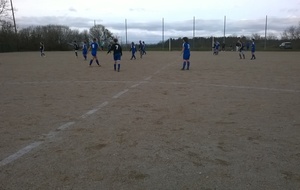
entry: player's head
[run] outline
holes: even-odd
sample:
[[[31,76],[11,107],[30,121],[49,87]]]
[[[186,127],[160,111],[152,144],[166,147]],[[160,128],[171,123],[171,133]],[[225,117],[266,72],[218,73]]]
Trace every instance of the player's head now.
[[[96,42],[96,38],[93,38],[93,41]]]
[[[183,41],[187,43],[188,42],[188,38],[187,37],[183,37]]]
[[[113,40],[114,43],[117,43],[118,41],[117,37],[116,39],[115,37]]]
[[[253,37],[252,39],[253,43],[255,40]]]

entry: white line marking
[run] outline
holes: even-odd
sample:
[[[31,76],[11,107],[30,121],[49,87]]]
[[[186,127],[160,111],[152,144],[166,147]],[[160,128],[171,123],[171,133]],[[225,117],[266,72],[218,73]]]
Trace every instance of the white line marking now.
[[[0,167],[10,163],[14,161],[15,160],[16,160],[21,157],[25,154],[29,152],[33,149],[37,147],[43,143],[42,141],[39,141],[32,143],[21,149],[17,152],[11,155],[0,162]]]
[[[96,112],[100,109],[106,106],[107,104],[108,106],[108,101],[106,101],[104,102],[95,108],[91,110],[90,110],[86,113],[79,117],[82,118],[83,118],[83,119],[89,116],[90,115],[94,114]]]
[[[231,88],[246,89],[262,90],[273,91],[277,91],[290,92],[294,92],[299,93],[300,91],[300,90],[283,89],[270,88],[262,87],[258,87],[244,86],[240,86],[226,85],[210,84],[203,84],[201,85],[208,86],[213,86],[220,87]]]
[[[151,79],[153,77],[151,76],[148,77],[143,80],[147,80],[146,81]]]
[[[137,83],[137,84],[131,86],[130,88],[134,88],[138,87],[141,83]]]
[[[114,99],[118,98],[125,93],[129,91],[130,90],[126,89],[113,96],[113,98],[116,98]]]
[[[76,123],[74,122],[69,122],[57,128],[57,130],[64,130],[71,126],[72,125]]]
[[[46,139],[52,139],[58,134],[62,131],[68,128],[77,122],[67,122],[56,129],[56,131],[51,131],[43,138],[39,141],[34,142],[21,149],[15,153],[2,160],[0,163],[0,167],[10,163],[17,159],[21,157],[25,154],[29,152],[33,149],[41,145],[45,140]],[[94,114],[96,112],[100,109],[108,105],[108,101],[106,101],[101,104],[94,109],[91,110],[79,117],[81,118],[85,118],[90,115]],[[60,82],[50,81],[47,81],[43,82],[13,82],[9,84],[36,84],[55,83],[59,83],[74,82],[72,81],[66,81]],[[129,89],[126,89],[113,96],[114,99],[118,98],[125,93],[129,91]],[[136,84],[131,86],[131,88],[134,88],[145,82],[145,80],[149,80],[153,77],[151,76]],[[168,64],[168,65],[155,72],[156,74],[171,64]],[[115,81],[106,81],[109,82],[115,82]],[[120,82],[121,81],[117,81],[116,82]],[[85,82],[87,81],[82,81]]]

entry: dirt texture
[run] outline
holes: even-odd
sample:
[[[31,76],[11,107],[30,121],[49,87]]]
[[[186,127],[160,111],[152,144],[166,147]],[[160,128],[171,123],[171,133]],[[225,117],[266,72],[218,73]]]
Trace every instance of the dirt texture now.
[[[220,190],[239,189],[248,190],[300,190],[300,52],[256,52],[257,60],[250,60],[250,52],[246,52],[246,59],[239,59],[238,52],[221,52],[216,56],[209,52],[191,52],[191,70],[181,70],[182,58],[179,52],[148,52],[142,59],[130,60],[131,53],[124,50],[120,73],[113,70],[112,55],[105,52],[99,52],[100,68],[94,62],[91,67],[80,55],[77,59],[73,52],[46,52],[46,57],[40,57],[39,52],[7,53],[0,53],[0,190],[31,189],[54,190],[92,190],[96,189],[127,190],[143,189],[164,190],[187,189]]]

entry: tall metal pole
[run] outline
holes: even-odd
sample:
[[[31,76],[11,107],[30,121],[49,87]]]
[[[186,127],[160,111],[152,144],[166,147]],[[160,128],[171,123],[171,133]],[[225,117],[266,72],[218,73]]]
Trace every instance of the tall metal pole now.
[[[164,18],[162,18],[162,48],[164,51]]]
[[[195,46],[195,15],[193,18],[193,49]]]
[[[17,33],[16,23],[15,18],[13,5],[12,0],[10,0],[12,12],[13,19],[14,25],[15,33]]]
[[[267,16],[266,14],[266,18],[265,29],[265,41],[264,48],[266,51],[267,37]]]
[[[225,44],[225,38],[226,24],[226,16],[224,16],[224,31],[223,40],[223,44]]]
[[[126,48],[128,43],[127,40],[127,19],[125,19],[125,36]]]

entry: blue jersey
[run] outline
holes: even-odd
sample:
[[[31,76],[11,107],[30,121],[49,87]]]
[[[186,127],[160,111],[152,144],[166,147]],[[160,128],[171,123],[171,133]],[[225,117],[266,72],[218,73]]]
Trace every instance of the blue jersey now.
[[[189,60],[190,56],[190,44],[188,42],[184,42],[183,45],[183,59],[185,60]]]
[[[255,52],[256,49],[254,41],[251,46],[251,52]]]
[[[133,43],[131,46],[131,49],[130,49],[132,52],[133,53],[137,52],[136,51],[136,47]]]
[[[97,53],[98,47],[99,47],[97,43],[95,42],[94,41],[91,45],[91,52],[94,57]]]
[[[87,45],[85,44],[84,43],[83,48],[82,50],[83,54],[87,54]]]
[[[183,45],[183,54],[186,55],[190,55],[190,44],[186,42],[184,42]]]

